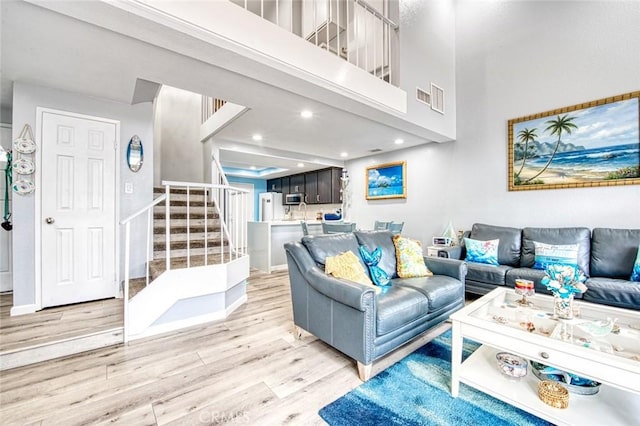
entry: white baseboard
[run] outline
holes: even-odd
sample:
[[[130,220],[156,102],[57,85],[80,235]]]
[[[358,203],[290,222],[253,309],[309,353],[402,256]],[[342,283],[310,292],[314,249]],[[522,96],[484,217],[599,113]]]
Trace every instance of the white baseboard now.
[[[26,305],[23,305],[13,306],[10,311],[10,315],[13,316],[35,313],[37,310],[37,306],[34,304],[30,304]]]

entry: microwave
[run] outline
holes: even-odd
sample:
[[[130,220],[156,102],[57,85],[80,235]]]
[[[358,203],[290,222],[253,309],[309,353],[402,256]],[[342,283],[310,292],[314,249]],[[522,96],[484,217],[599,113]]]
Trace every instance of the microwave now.
[[[306,196],[302,193],[289,193],[291,194],[286,194],[285,197],[284,204],[289,205],[297,205],[304,201],[305,197]]]

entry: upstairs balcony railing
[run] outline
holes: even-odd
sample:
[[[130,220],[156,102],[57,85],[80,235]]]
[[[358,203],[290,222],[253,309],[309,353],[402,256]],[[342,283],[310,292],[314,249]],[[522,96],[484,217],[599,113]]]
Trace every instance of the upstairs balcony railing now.
[[[311,43],[347,61],[381,79],[397,86],[398,84],[397,73],[398,25],[390,19],[390,0],[370,0],[372,3],[362,0],[229,0],[233,3],[287,30],[304,38]]]

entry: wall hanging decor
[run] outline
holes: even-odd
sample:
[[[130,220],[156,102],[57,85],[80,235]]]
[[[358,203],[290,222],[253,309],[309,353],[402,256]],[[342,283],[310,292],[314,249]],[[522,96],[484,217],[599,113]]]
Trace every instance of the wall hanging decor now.
[[[406,198],[406,162],[401,161],[399,162],[387,163],[369,167],[366,168],[366,199],[370,200],[379,199]]]
[[[640,91],[624,94],[514,119],[508,120],[508,187],[509,191],[640,184],[640,148],[639,115]]]
[[[142,166],[144,158],[142,142],[138,135],[134,135],[130,140],[127,149],[126,157],[128,166],[133,173],[139,171]]]
[[[11,187],[13,191],[20,195],[30,194],[36,189],[32,179],[32,175],[35,171],[34,158],[36,149],[36,145],[31,128],[29,124],[25,124],[22,129],[18,137],[13,142],[13,149],[17,153],[17,158],[13,160],[11,168],[13,173],[17,175],[16,180],[12,182]]]

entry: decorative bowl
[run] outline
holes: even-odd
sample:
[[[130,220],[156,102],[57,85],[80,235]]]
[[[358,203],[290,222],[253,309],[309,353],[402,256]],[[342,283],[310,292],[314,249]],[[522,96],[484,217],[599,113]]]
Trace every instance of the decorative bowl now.
[[[570,393],[582,395],[593,395],[598,393],[601,383],[585,378],[574,375],[534,361],[531,361],[532,372],[536,377],[542,381],[547,380],[558,382],[567,388]]]
[[[505,375],[512,378],[518,378],[524,377],[527,373],[528,362],[523,358],[516,355],[505,352],[498,352],[496,356],[497,365],[500,371]]]

